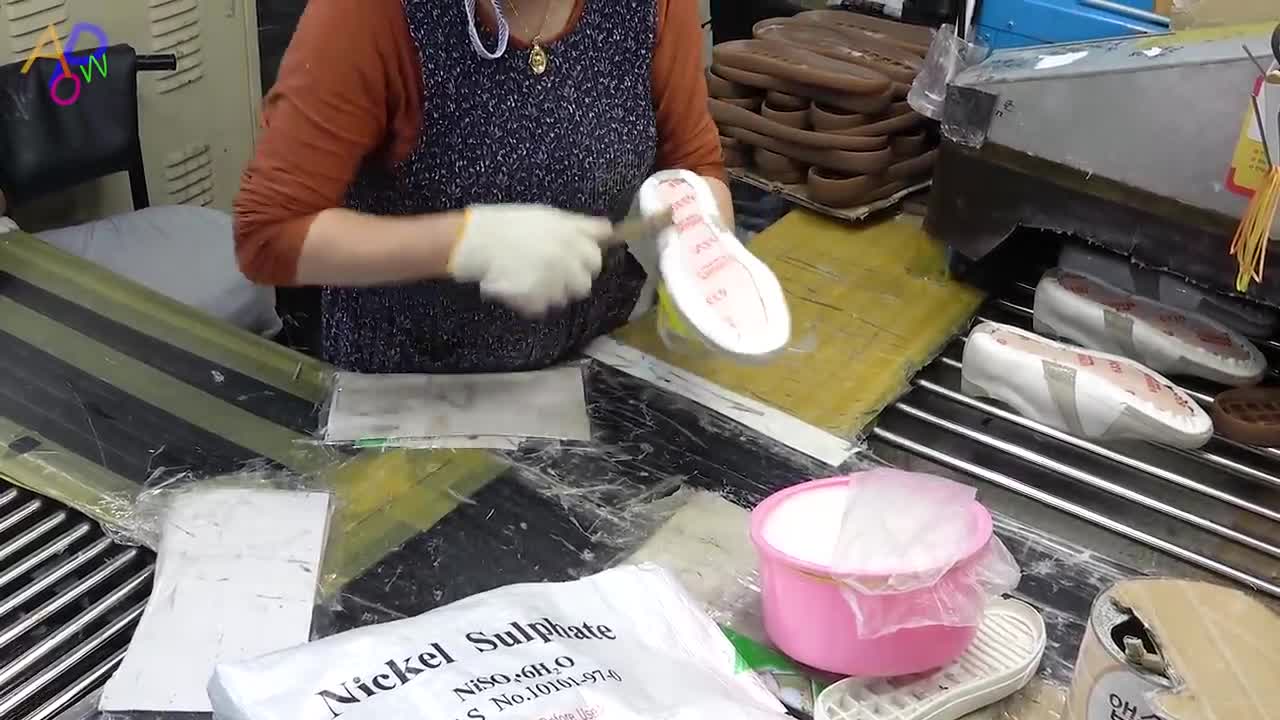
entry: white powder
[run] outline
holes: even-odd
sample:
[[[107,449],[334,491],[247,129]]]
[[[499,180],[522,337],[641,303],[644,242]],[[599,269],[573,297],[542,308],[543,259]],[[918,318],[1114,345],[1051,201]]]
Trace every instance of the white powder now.
[[[905,491],[880,483],[877,487],[858,492],[847,518],[852,526],[838,542],[848,549],[834,563],[837,570],[847,570],[878,575],[897,573],[918,573],[935,569],[943,571],[959,560],[968,547],[975,530],[972,502],[966,501],[958,507],[925,502]]]
[[[856,491],[857,504],[849,512],[850,527],[842,538],[841,531],[851,490],[846,484],[835,485],[793,495],[778,505],[766,521],[763,532],[765,541],[779,551],[793,558],[825,567],[871,574],[912,573],[936,569],[944,570],[960,558],[975,530],[975,520],[970,501],[954,506],[940,506],[924,502],[910,488],[887,482],[872,482]],[[836,549],[843,544],[846,548],[842,557],[836,558]],[[893,480],[891,476],[876,479]]]
[[[792,495],[779,504],[766,520],[763,533],[765,541],[775,549],[793,558],[826,567],[830,566],[839,535],[848,495],[848,485],[840,484]]]

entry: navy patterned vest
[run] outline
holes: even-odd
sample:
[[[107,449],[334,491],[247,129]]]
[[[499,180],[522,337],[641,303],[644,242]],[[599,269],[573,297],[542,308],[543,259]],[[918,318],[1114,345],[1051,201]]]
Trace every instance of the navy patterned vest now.
[[[529,49],[510,47],[502,58],[491,62],[478,57],[470,44],[462,0],[403,0],[410,32],[422,61],[424,94],[423,125],[413,153],[392,171],[369,164],[348,190],[347,207],[381,215],[419,214],[456,209],[478,203],[538,203],[618,220],[628,212],[635,191],[654,168],[657,138],[651,88],[652,53],[656,34],[656,0],[585,0],[579,23],[548,49],[549,69],[540,77],[529,71]],[[532,322],[480,297],[477,285],[438,281],[380,288],[326,288],[323,293],[323,341],[326,358],[341,369],[365,372],[482,372],[527,370],[547,366],[625,322],[643,285],[644,271],[624,249],[610,250],[591,297]],[[495,41],[480,28],[489,48]]]

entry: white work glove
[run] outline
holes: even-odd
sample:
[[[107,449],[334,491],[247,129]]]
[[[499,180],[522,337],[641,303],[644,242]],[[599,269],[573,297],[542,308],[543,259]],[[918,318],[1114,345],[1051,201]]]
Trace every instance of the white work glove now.
[[[508,204],[504,205],[475,205],[467,208],[465,226],[449,260],[449,272],[458,281],[479,283],[481,294],[507,305],[521,314],[535,317],[589,296],[595,278],[602,269],[602,249],[612,241],[613,229],[609,220],[571,213],[545,206]]]

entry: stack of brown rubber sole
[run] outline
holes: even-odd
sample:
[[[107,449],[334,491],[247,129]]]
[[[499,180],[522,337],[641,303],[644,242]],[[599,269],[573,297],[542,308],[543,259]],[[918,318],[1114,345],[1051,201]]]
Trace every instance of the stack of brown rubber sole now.
[[[850,208],[885,198],[930,177],[936,144],[924,118],[910,109],[904,98],[919,71],[933,31],[844,11],[809,11],[792,17],[764,20],[753,26],[753,39],[724,42],[713,48],[713,63],[707,75],[711,112],[718,126],[727,165],[779,183],[801,185],[808,200],[833,208]]]

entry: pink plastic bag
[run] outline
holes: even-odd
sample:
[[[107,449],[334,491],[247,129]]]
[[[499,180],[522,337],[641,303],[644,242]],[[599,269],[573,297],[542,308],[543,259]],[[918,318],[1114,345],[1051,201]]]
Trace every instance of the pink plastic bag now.
[[[848,499],[831,568],[857,620],[859,637],[877,637],[900,629],[933,625],[970,626],[980,623],[988,599],[1014,589],[1020,580],[1020,569],[994,532],[989,512],[977,500],[974,488],[931,475],[882,468],[850,476]]]

